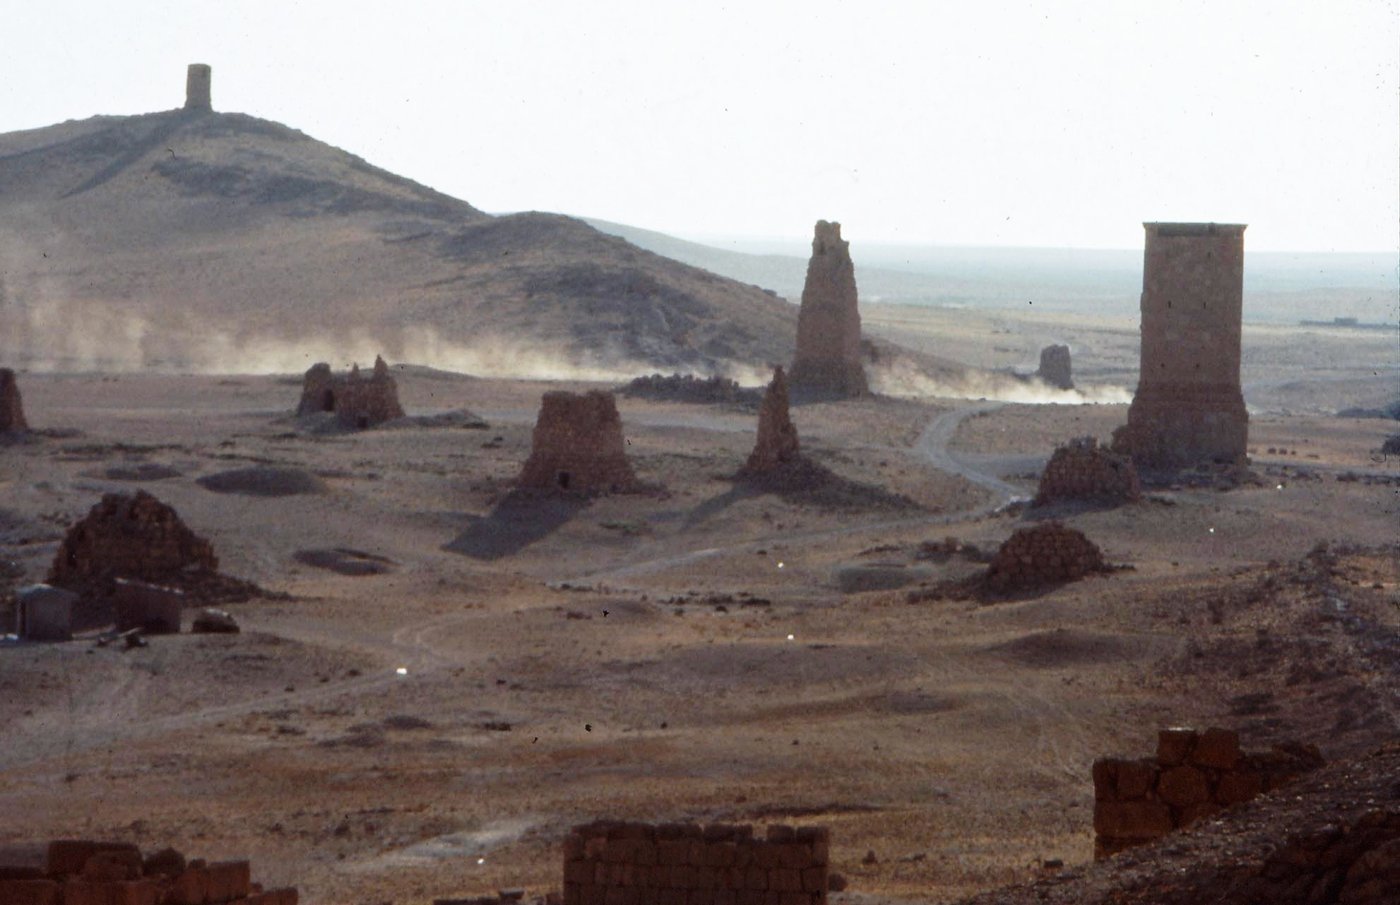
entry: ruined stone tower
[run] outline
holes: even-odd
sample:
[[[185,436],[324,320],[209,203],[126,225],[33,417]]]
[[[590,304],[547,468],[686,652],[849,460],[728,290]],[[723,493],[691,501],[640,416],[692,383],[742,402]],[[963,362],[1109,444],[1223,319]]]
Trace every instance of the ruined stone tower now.
[[[1126,425],[1114,434],[1114,449],[1129,454],[1140,468],[1171,469],[1206,463],[1242,463],[1246,455],[1248,420],[1240,384],[1244,225],[1204,223],[1147,223],[1141,315],[1140,379]]]
[[[1045,347],[1041,350],[1037,375],[1048,385],[1065,390],[1073,389],[1071,351],[1068,346],[1056,344]]]
[[[517,482],[520,488],[560,493],[587,494],[630,491],[637,488],[637,480],[627,457],[621,422],[613,394],[598,389],[582,394],[554,390],[544,394],[532,439],[532,451]]]
[[[184,108],[188,110],[212,110],[211,91],[212,69],[208,64],[194,63],[188,65],[187,72],[186,97]]]
[[[24,415],[22,402],[14,372],[10,369],[4,367],[0,372],[0,433],[27,431],[28,427]]]
[[[304,375],[303,389],[296,413],[299,418],[324,413],[335,413],[340,425],[348,429],[363,429],[406,416],[398,400],[396,383],[382,357],[377,356],[371,377],[367,380],[361,376],[356,364],[345,378],[334,375],[328,363],[316,363]]]
[[[760,407],[756,443],[743,471],[750,474],[771,471],[796,460],[800,457],[798,434],[790,418],[787,382],[783,369],[775,366],[773,378],[765,393]]]
[[[841,238],[840,224],[818,220],[799,312],[796,356],[791,371],[791,386],[797,392],[848,397],[870,392],[861,361],[861,327],[853,265],[849,252],[849,243]]]

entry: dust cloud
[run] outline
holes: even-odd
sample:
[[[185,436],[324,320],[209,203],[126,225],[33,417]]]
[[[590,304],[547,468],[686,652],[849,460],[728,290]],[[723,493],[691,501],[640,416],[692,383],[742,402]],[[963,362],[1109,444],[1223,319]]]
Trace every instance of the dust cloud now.
[[[897,360],[867,368],[872,390],[880,394],[909,398],[981,399],[1022,404],[1126,404],[1132,401],[1132,390],[1118,386],[1083,386],[1068,390],[1052,387],[1032,377],[1023,379],[1009,374],[989,371],[968,370],[958,375],[940,376],[931,375],[909,362]]]

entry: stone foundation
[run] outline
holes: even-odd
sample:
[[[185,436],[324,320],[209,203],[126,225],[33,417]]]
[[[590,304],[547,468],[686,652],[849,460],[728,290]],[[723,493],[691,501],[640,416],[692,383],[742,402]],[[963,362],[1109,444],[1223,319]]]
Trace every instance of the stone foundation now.
[[[1268,752],[1242,753],[1237,732],[1213,727],[1202,732],[1187,728],[1171,728],[1160,731],[1156,757],[1139,759],[1103,758],[1092,764],[1095,793],[1095,858],[1107,857],[1124,849],[1150,841],[1275,788],[1302,773],[1322,765],[1322,759],[1315,746],[1283,745]]]
[[[185,596],[180,590],[141,582],[118,578],[115,582],[114,604],[116,629],[121,632],[139,628],[144,634],[180,634]]]
[[[582,394],[560,391],[544,393],[532,440],[532,451],[522,470],[516,485],[522,489],[565,494],[593,494],[637,490],[639,485],[626,454],[621,421],[612,393],[595,390]]]
[[[1138,501],[1141,496],[1141,487],[1136,469],[1131,459],[1100,447],[1093,436],[1075,439],[1056,449],[1043,471],[1033,505],[1040,506],[1066,500],[1118,503]]]
[[[299,896],[294,887],[267,891],[252,881],[249,861],[206,862],[202,859],[186,860],[184,856],[170,848],[144,856],[135,844],[78,840],[60,840],[49,843],[44,864],[0,864],[0,903],[7,905],[297,905]]]
[[[1105,571],[1107,567],[1099,548],[1081,532],[1054,521],[1016,530],[1001,546],[993,558],[985,577],[986,585],[993,590],[1015,590],[1049,586],[1079,579],[1092,572]]]
[[[769,826],[764,838],[755,838],[752,826],[673,824],[654,825],[635,823],[600,822],[576,827],[564,842],[564,905],[824,905],[828,897],[829,833],[824,827]]]

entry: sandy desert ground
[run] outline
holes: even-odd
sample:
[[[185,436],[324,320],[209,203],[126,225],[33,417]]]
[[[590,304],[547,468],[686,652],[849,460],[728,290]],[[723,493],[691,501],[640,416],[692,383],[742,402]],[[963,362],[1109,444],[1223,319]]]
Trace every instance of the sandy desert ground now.
[[[830,825],[835,869],[852,884],[836,901],[944,901],[1035,874],[1042,859],[1090,860],[1093,758],[1148,751],[1158,726],[1183,723],[1240,728],[1248,748],[1297,737],[1340,757],[1397,735],[1395,652],[1367,641],[1400,632],[1400,462],[1374,454],[1396,422],[1334,417],[1334,410],[1388,401],[1397,386],[1394,336],[1318,329],[1246,327],[1244,372],[1257,483],[1225,492],[1179,484],[1121,509],[1062,509],[1049,513],[1086,532],[1123,571],[1000,601],[910,598],[909,592],[983,568],[966,557],[927,558],[921,545],[951,536],[989,551],[1037,514],[1003,504],[1033,491],[1035,474],[1056,443],[1089,433],[1106,439],[1126,405],[1005,403],[966,397],[883,397],[794,408],[805,450],[848,482],[828,494],[756,494],[730,480],[752,445],[755,416],[746,410],[619,399],[631,457],[653,493],[512,506],[505,496],[527,453],[539,393],[561,384],[469,377],[411,367],[397,372],[402,401],[412,415],[470,409],[488,428],[413,426],[343,435],[309,435],[293,422],[297,376],[20,375],[33,441],[0,447],[0,554],[14,583],[41,581],[64,530],[107,492],[147,488],[214,544],[223,569],[275,594],[229,607],[245,628],[240,636],[163,636],[141,649],[95,648],[90,640],[0,648],[0,844],[74,836],[118,838],[208,857],[252,857],[256,878],[300,887],[305,903],[427,903],[437,896],[559,886],[559,841],[570,825],[598,817]],[[929,353],[989,368],[1025,367],[1051,338],[1075,343],[1078,381],[1116,399],[1132,388],[1137,324],[1067,316],[866,307],[866,328]],[[273,497],[209,492],[194,479],[250,464],[300,469],[320,477],[324,492]],[[1325,566],[1307,555],[1322,541],[1340,553]],[[858,591],[884,579],[904,587]]]

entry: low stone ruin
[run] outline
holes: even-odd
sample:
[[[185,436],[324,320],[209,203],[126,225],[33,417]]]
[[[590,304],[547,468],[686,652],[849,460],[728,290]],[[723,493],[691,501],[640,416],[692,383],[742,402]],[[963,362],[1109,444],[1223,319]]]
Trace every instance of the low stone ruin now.
[[[743,473],[755,474],[773,471],[798,460],[800,456],[798,433],[790,417],[788,388],[783,368],[778,366],[760,404],[756,444],[744,468]]]
[[[179,634],[181,630],[182,614],[185,603],[185,594],[178,589],[118,577],[115,581],[114,603],[116,628],[118,632],[125,632],[135,629],[146,635]]]
[[[1055,344],[1046,347],[1041,350],[1037,376],[1048,385],[1064,390],[1074,389],[1072,377],[1071,354],[1068,346]]]
[[[1323,764],[1316,747],[1285,743],[1267,752],[1243,753],[1237,732],[1214,727],[1201,732],[1186,727],[1160,730],[1155,757],[1137,759],[1103,758],[1093,763],[1095,850],[1095,858],[1102,858],[1158,838],[1236,804],[1243,803]]]
[[[46,582],[74,591],[84,596],[106,598],[115,594],[118,578],[180,586],[200,573],[215,574],[219,563],[209,542],[193,533],[183,522],[174,509],[142,490],[132,495],[114,493],[105,495],[84,518],[70,527],[55,556]]]
[[[24,415],[21,397],[13,370],[6,368],[0,368],[0,433],[28,431],[28,426]]]
[[[1107,566],[1099,548],[1081,532],[1055,520],[1016,530],[999,548],[987,570],[985,582],[990,589],[998,591],[1036,588],[1077,580],[1093,572],[1107,571]]]
[[[744,388],[732,379],[715,375],[703,378],[687,374],[683,375],[678,373],[667,376],[658,373],[635,378],[620,388],[619,392],[625,396],[663,401],[670,401],[703,404],[724,404],[756,406],[762,396],[758,390]]]
[[[517,481],[518,488],[543,492],[585,495],[636,490],[640,485],[627,458],[620,416],[612,393],[594,390],[582,394],[554,390],[544,394],[532,439],[532,450]]]
[[[829,880],[829,831],[823,827],[769,826],[764,838],[755,838],[753,826],[598,822],[574,828],[564,843],[564,905],[603,905],[614,902],[635,905],[674,902],[690,905],[732,905],[773,902],[782,905],[825,905]]]
[[[136,844],[79,840],[56,840],[48,844],[43,864],[0,864],[0,902],[9,905],[154,905],[297,905],[299,897],[296,888],[267,890],[253,881],[248,860],[209,862],[187,858],[173,849],[166,849],[144,856]]]
[[[1095,437],[1076,438],[1055,450],[1042,473],[1033,506],[1041,506],[1060,501],[1087,501],[1114,503],[1138,501],[1141,497],[1141,487],[1136,468],[1131,459],[1099,446]]]
[[[851,397],[869,394],[869,388],[862,361],[861,326],[853,264],[849,251],[849,243],[841,238],[839,223],[818,220],[799,310],[797,346],[791,374],[792,387],[795,391],[822,396]]]
[[[358,365],[354,365],[346,376],[335,376],[328,363],[316,363],[305,373],[302,394],[296,413],[298,418],[314,416],[323,413],[333,413],[341,427],[354,430],[364,429],[406,416],[398,400],[396,383],[382,357],[377,356],[371,376],[367,379],[361,376]]]

